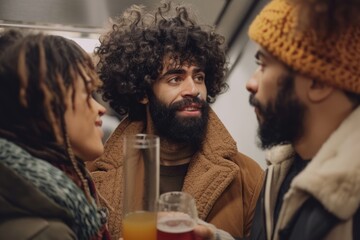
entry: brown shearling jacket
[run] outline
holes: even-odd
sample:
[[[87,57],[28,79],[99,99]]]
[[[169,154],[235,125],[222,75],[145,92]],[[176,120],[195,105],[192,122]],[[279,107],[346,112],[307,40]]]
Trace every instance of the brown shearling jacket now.
[[[187,174],[185,178],[182,191],[190,193],[195,198],[200,218],[212,224],[219,228],[228,232],[235,237],[243,237],[249,235],[255,207],[263,182],[263,171],[256,162],[244,155],[238,152],[236,143],[214,112],[210,109],[208,126],[202,150],[194,154],[189,166]],[[123,164],[123,136],[126,135],[146,132],[145,127],[147,125],[142,122],[131,122],[127,119],[124,119],[107,142],[105,146],[105,153],[89,167],[96,185],[102,195],[114,209],[110,214],[108,223],[110,232],[113,239],[118,239],[121,235],[121,230],[122,208],[121,203],[123,188],[122,184]]]

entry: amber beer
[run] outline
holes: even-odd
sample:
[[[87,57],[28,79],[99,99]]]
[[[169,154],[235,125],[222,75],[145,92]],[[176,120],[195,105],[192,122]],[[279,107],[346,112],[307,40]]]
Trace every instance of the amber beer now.
[[[123,236],[124,240],[156,240],[156,222],[157,214],[154,212],[136,212],[129,214],[124,218],[123,223]]]
[[[194,221],[190,216],[185,214],[180,214],[182,215],[176,215],[166,216],[158,219],[157,228],[157,240],[195,240],[195,238],[193,230],[195,226],[195,222]]]
[[[122,229],[122,237],[126,240],[156,240],[156,226],[157,216],[156,205],[159,194],[159,172],[160,140],[158,136],[145,134],[138,134],[134,135],[127,135],[124,139],[124,168],[123,175],[124,187],[122,203],[123,210]]]

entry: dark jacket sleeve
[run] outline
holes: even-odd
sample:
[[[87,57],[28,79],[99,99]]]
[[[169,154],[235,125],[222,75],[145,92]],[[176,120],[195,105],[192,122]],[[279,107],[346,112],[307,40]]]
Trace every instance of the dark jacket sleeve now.
[[[46,240],[50,239],[55,240],[72,240],[77,239],[73,231],[65,224],[61,221],[52,220],[50,221],[40,218],[34,218],[31,217],[27,218],[16,218],[9,220],[0,223],[0,239],[24,240],[28,239],[37,240]]]
[[[305,239],[310,240],[316,240],[323,239],[330,230],[341,221],[338,218],[325,209],[321,203],[314,198],[309,198],[311,199],[307,200],[294,216],[292,220],[289,223],[284,229],[279,231],[280,240],[301,240]]]

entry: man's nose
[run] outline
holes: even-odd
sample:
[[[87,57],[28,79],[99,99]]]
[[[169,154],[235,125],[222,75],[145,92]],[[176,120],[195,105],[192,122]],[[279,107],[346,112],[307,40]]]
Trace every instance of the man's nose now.
[[[251,93],[255,94],[258,90],[258,82],[256,78],[255,74],[247,81],[246,85],[246,89]]]
[[[182,95],[183,97],[188,96],[196,97],[197,96],[201,93],[200,92],[193,78],[191,77],[187,77],[184,81],[184,87],[182,93]]]

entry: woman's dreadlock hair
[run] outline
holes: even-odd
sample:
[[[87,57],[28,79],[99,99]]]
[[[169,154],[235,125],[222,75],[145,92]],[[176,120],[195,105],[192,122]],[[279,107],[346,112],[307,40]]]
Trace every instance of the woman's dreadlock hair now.
[[[5,50],[7,48],[12,44],[18,39],[19,39],[23,37],[23,33],[14,29],[12,29],[2,32],[0,32],[0,57]]]
[[[326,37],[333,34],[340,34],[342,30],[347,28],[352,25],[359,25],[360,21],[360,17],[359,13],[360,9],[360,0],[287,0],[291,3],[296,4],[297,8],[299,12],[299,25],[300,29],[310,29],[315,30],[315,33],[320,37]]]
[[[12,30],[0,34],[0,39],[10,39],[1,46],[3,52],[0,59],[0,111],[2,115],[0,119],[0,135],[5,135],[24,147],[35,156],[42,157],[46,160],[60,159],[71,159],[72,164],[83,185],[86,196],[90,200],[90,193],[87,182],[79,168],[77,161],[72,151],[66,130],[64,117],[66,109],[73,106],[76,91],[75,84],[78,79],[82,79],[84,83],[88,81],[84,73],[90,77],[91,84],[85,84],[90,100],[90,95],[93,90],[89,86],[97,86],[99,82],[92,60],[89,55],[71,40],[58,36],[38,34],[27,34],[23,36],[20,32]],[[66,101],[70,89],[72,89],[71,102]],[[11,39],[9,35],[17,37]]]
[[[112,29],[100,38],[101,45],[97,48],[95,54],[99,57],[98,68],[100,78],[103,82],[102,90],[104,94],[104,100],[109,101],[111,107],[121,115],[129,114],[130,120],[140,120],[145,118],[145,106],[138,102],[143,99],[151,89],[151,85],[158,77],[162,69],[165,55],[175,59],[177,64],[195,63],[204,69],[206,77],[205,82],[207,89],[207,102],[214,102],[218,94],[227,90],[228,86],[225,81],[225,75],[227,67],[223,46],[224,38],[214,32],[212,27],[198,25],[188,8],[182,6],[172,7],[170,3],[166,3],[152,13],[146,13],[143,7],[134,5],[121,16],[113,20]]]

